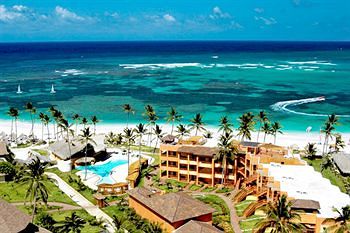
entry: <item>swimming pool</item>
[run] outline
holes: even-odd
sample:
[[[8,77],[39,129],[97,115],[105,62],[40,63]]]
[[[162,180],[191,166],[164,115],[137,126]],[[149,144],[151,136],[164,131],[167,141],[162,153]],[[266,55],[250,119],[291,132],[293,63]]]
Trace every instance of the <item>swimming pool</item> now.
[[[127,164],[127,160],[123,160],[117,159],[119,160],[112,160],[101,164],[89,165],[87,166],[87,170],[95,174],[100,176],[101,178],[98,182],[97,184],[105,183],[110,184],[116,183],[115,182],[110,175],[110,172],[115,168],[121,165],[126,164]],[[86,170],[85,169],[85,166],[77,166],[76,169],[82,171]]]

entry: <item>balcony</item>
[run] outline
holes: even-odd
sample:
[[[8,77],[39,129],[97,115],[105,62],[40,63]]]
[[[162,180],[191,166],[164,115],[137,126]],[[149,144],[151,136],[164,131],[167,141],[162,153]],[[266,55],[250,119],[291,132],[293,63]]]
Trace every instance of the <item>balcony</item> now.
[[[199,167],[210,168],[212,168],[212,163],[204,162],[199,162]]]
[[[197,176],[197,171],[189,171],[189,175],[192,175]]]
[[[188,164],[188,160],[186,159],[187,160],[180,159],[180,163],[184,164]]]
[[[201,178],[210,178],[211,180],[212,176],[211,174],[204,173],[200,173],[197,175]]]

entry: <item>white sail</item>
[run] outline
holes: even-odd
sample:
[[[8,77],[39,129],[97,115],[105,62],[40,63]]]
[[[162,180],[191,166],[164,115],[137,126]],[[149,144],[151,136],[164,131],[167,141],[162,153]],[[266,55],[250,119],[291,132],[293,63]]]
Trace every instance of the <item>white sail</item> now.
[[[18,84],[17,94],[19,94],[23,93],[21,90],[21,86],[19,85]]]
[[[53,83],[51,89],[50,93],[53,94],[57,92],[55,90],[54,87]]]

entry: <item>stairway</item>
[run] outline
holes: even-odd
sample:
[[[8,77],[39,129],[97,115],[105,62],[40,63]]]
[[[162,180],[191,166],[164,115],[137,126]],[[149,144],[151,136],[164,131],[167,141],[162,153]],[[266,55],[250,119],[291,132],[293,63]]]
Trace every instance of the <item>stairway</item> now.
[[[241,202],[243,200],[249,195],[253,193],[255,189],[254,187],[250,187],[248,188],[243,188],[234,196],[233,201],[235,203]]]
[[[261,201],[251,203],[244,211],[243,213],[243,217],[248,217],[254,214],[257,209],[262,207],[266,205],[267,203],[267,201],[265,200],[259,200]]]

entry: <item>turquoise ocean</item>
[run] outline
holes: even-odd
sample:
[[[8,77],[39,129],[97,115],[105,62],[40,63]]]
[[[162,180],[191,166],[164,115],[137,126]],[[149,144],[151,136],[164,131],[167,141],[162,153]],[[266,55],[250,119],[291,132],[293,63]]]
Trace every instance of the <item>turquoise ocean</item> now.
[[[248,42],[214,41],[191,41],[177,42],[168,41],[164,42],[77,42],[55,43],[0,43],[0,119],[9,119],[6,113],[10,106],[16,107],[22,110],[25,103],[31,101],[41,111],[47,112],[48,106],[55,105],[69,118],[74,112],[87,117],[95,115],[105,123],[124,123],[127,115],[122,112],[121,104],[130,103],[137,110],[131,118],[132,123],[145,122],[142,114],[144,105],[153,104],[162,123],[170,106],[174,106],[184,117],[184,124],[197,113],[203,113],[206,124],[216,126],[221,116],[228,115],[237,127],[237,117],[246,111],[257,113],[261,110],[267,111],[270,119],[281,122],[285,131],[303,131],[311,125],[314,131],[319,131],[328,114],[335,113],[339,115],[341,124],[337,127],[340,132],[350,132],[350,43],[342,42]],[[20,118],[29,120],[29,113],[21,112]],[[49,94],[53,84],[56,94]],[[16,94],[19,84],[23,93]]]

